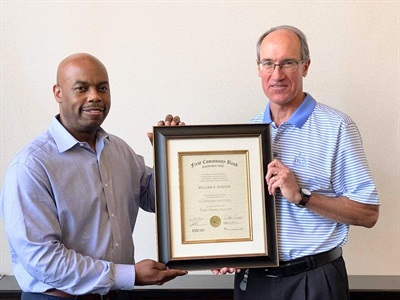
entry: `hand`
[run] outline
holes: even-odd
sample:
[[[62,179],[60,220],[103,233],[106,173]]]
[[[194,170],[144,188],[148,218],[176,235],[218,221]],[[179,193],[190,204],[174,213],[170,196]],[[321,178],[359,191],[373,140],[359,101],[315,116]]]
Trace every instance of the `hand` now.
[[[278,189],[282,194],[288,201],[293,203],[297,203],[301,200],[301,196],[299,192],[299,186],[292,171],[285,165],[281,161],[274,159],[268,166],[268,170],[265,178],[268,185],[268,190],[270,195],[275,195]]]
[[[170,114],[169,114],[165,117],[165,121],[161,120],[157,123],[157,126],[184,126],[185,124],[185,122],[181,121],[179,116],[173,116]],[[153,143],[153,134],[152,132],[148,132],[147,135],[151,143],[152,145]]]
[[[161,285],[168,281],[173,279],[178,276],[182,276],[187,274],[189,272],[182,270],[173,269],[169,269],[163,264],[150,259],[146,259],[139,262],[135,264],[135,285]]]
[[[228,273],[230,274],[235,272],[235,271],[239,273],[241,270],[239,269],[224,267],[220,269],[215,269],[211,270],[214,275],[224,275]]]

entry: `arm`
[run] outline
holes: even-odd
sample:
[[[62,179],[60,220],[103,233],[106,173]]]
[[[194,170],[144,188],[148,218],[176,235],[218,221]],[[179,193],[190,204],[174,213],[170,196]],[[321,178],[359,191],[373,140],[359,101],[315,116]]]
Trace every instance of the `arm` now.
[[[52,287],[74,294],[83,294],[92,292],[104,294],[112,287],[116,289],[124,288],[124,284],[129,284],[133,287],[134,270],[131,265],[119,265],[103,260],[88,256],[66,246],[63,242],[63,233],[57,212],[57,208],[51,196],[53,191],[47,181],[45,173],[40,172],[40,168],[32,169],[21,163],[15,163],[8,170],[4,183],[1,199],[1,207],[5,228],[10,244],[10,250],[14,258],[16,266],[16,275],[24,279],[21,288],[26,289],[35,288],[38,293]],[[121,286],[116,286],[116,270],[121,274],[131,274],[132,282],[129,282],[129,277],[119,278]]]
[[[313,193],[306,205],[306,207],[314,212],[338,223],[342,223],[352,225],[361,226],[369,228],[373,227],[377,222],[379,214],[379,205],[373,205],[360,203],[345,197],[332,198]]]
[[[374,226],[377,221],[379,214],[379,206],[377,205],[364,204],[353,200],[347,197],[329,197],[315,193],[313,193],[310,199],[307,203],[306,207],[316,213],[334,221],[334,222],[367,227],[369,228]],[[268,188],[270,194],[275,194],[279,188],[283,196],[290,202],[297,204],[300,202],[301,198],[299,191],[300,188],[296,180],[294,175],[290,169],[280,161],[275,159],[268,166],[268,171],[266,177]]]
[[[307,177],[298,167],[294,173],[289,167],[278,160],[272,161],[268,166],[268,171],[266,176],[269,192],[274,195],[279,188],[283,196],[290,202],[298,204],[301,199],[299,188],[311,189],[312,195],[306,206],[310,210],[335,222],[366,227],[373,227],[377,221],[379,213],[379,203],[375,185],[368,167],[366,156],[363,148],[361,136],[355,123],[348,118],[335,127],[336,137],[328,138],[322,135],[318,141],[319,159],[325,160],[325,164],[330,166],[324,170],[324,174],[316,175],[321,172],[310,164]],[[320,184],[315,176],[319,176]],[[312,191],[312,185],[317,189]]]

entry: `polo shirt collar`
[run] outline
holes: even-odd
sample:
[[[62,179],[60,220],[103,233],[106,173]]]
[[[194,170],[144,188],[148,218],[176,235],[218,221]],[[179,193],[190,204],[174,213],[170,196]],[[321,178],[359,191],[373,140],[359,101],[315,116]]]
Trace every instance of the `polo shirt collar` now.
[[[313,111],[315,107],[316,103],[316,101],[310,94],[306,93],[305,92],[306,96],[303,101],[286,123],[293,125],[294,125],[299,128],[301,128],[307,120]],[[264,112],[263,122],[266,123],[272,123],[273,121],[271,117],[270,106],[270,102],[268,102],[266,108]]]

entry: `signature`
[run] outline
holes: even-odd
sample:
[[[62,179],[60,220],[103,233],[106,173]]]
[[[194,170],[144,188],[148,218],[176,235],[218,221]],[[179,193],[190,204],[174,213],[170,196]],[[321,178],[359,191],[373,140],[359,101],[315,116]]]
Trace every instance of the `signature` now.
[[[223,220],[226,221],[236,221],[243,220],[244,218],[243,216],[239,215],[224,215]]]
[[[189,226],[204,225],[206,224],[201,224],[205,222],[205,219],[202,217],[192,217],[188,219],[189,225]]]

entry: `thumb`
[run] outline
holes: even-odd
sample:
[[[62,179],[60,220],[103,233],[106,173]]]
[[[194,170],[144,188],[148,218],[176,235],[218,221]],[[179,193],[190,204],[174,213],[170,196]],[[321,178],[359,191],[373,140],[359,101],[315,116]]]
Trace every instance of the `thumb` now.
[[[148,131],[147,136],[151,144],[153,145],[153,133],[149,132]]]

